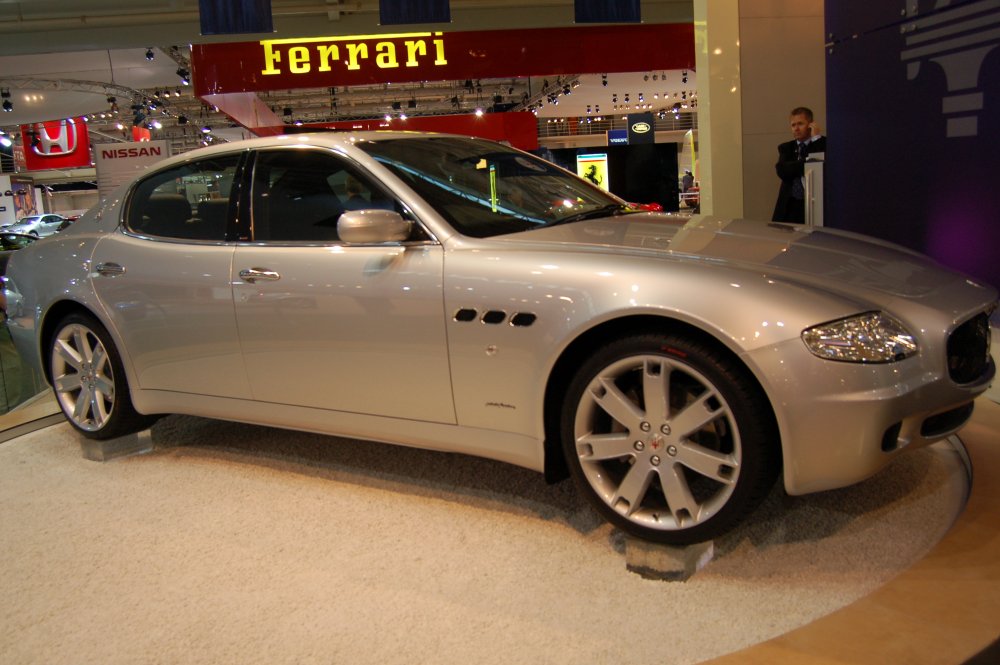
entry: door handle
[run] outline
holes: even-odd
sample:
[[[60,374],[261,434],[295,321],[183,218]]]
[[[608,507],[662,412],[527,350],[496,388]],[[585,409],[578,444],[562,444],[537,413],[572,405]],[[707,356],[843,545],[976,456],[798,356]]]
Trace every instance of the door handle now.
[[[252,284],[259,280],[266,281],[276,281],[280,279],[280,275],[278,272],[263,268],[250,268],[241,270],[239,275],[242,280]]]
[[[95,268],[95,272],[100,275],[112,277],[120,275],[124,275],[126,271],[125,267],[119,264],[111,262],[101,262]]]

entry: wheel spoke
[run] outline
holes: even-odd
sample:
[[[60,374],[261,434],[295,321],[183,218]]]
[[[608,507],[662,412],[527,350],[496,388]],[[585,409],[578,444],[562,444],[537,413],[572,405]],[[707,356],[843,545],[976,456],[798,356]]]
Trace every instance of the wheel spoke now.
[[[67,392],[77,390],[79,390],[82,386],[79,373],[74,373],[72,374],[66,374],[55,379],[54,384],[55,390],[58,392]]]
[[[98,427],[102,426],[108,417],[108,412],[104,394],[99,390],[93,392],[93,396],[91,409],[94,425]]]
[[[697,521],[700,511],[700,507],[691,492],[682,470],[678,465],[668,465],[660,468],[658,474],[667,503],[679,525],[685,518]]]
[[[678,462],[698,473],[711,479],[724,484],[733,484],[737,476],[738,463],[733,455],[723,454],[692,443],[687,443],[680,447],[677,458]]]
[[[708,390],[693,402],[685,407],[670,420],[670,424],[675,434],[681,437],[687,437],[721,415],[724,411],[721,406],[714,409],[710,408],[708,402],[718,396],[714,391]]]
[[[78,371],[80,371],[83,361],[81,357],[73,347],[68,344],[66,340],[58,339],[54,347],[56,354],[66,363]]]
[[[665,362],[653,359],[648,359],[644,362],[643,373],[643,389],[646,418],[650,420],[665,420],[668,416],[670,366]]]
[[[632,429],[643,419],[643,411],[619,389],[610,378],[601,377],[596,387],[592,383],[591,395],[595,402],[614,419],[627,428]]]
[[[93,363],[93,352],[88,335],[88,331],[78,326],[74,331],[73,335],[74,341],[74,345],[79,352],[84,363]]]
[[[92,403],[93,395],[92,391],[84,385],[77,397],[73,412],[73,420],[79,424],[85,423],[88,411]]]
[[[628,503],[628,509],[626,514],[630,515],[640,508],[653,474],[648,466],[635,463],[626,474],[616,491],[611,503],[612,506],[617,506],[621,500]]]
[[[579,439],[577,443],[580,458],[589,461],[600,461],[621,458],[633,453],[631,437],[626,432],[607,434],[589,434]]]

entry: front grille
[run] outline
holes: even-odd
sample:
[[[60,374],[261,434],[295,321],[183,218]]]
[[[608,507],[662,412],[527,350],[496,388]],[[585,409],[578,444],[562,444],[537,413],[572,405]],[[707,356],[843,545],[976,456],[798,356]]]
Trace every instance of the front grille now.
[[[947,355],[949,375],[956,383],[963,384],[972,382],[982,376],[989,366],[990,358],[990,329],[989,318],[986,313],[981,313],[955,329],[947,341]]]

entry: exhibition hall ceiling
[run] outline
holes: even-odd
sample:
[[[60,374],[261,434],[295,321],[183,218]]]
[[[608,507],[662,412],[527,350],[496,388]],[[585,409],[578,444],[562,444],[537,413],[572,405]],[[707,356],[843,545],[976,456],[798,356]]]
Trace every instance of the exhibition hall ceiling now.
[[[0,88],[13,110],[0,114],[0,127],[8,131],[22,124],[88,115],[92,130],[114,139],[125,139],[135,105],[144,103],[148,120],[157,120],[166,134],[197,134],[205,124],[219,131],[230,122],[194,96],[183,75],[191,72],[189,43],[253,40],[256,36],[201,37],[198,33],[198,0],[145,0],[140,4],[120,1],[33,0],[29,2],[0,2]],[[687,70],[626,72],[622,73],[470,79],[270,91],[258,95],[284,122],[323,122],[408,114],[414,116],[473,112],[477,108],[523,109],[531,104],[541,118],[582,117],[687,107],[695,100],[695,73]],[[379,23],[377,0],[356,2],[271,0],[277,35],[363,34]],[[572,25],[572,0],[550,2],[451,0],[454,31]],[[643,21],[690,21],[691,1],[643,1]]]

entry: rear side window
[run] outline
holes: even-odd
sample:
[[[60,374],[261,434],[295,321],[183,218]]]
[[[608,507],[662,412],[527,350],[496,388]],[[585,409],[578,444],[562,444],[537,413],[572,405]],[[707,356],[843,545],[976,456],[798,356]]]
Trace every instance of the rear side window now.
[[[236,154],[202,160],[159,172],[141,182],[135,189],[128,208],[127,223],[129,230],[142,235],[185,240],[225,241],[234,180],[241,155]]]

